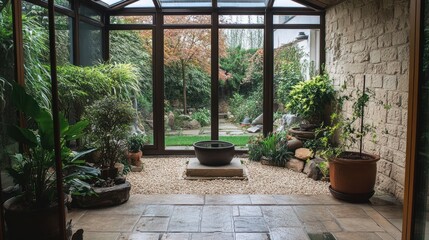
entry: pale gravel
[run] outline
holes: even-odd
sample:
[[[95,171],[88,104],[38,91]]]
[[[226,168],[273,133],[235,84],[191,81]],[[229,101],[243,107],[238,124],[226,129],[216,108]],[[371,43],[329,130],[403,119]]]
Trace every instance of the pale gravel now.
[[[143,157],[144,171],[136,173],[128,173],[127,180],[132,184],[131,194],[277,194],[281,195],[286,194],[301,194],[324,195],[329,194],[328,187],[329,183],[321,181],[317,181],[307,178],[305,174],[295,172],[285,168],[263,165],[258,162],[254,162],[250,161],[246,158],[238,158],[244,162],[248,170],[249,176],[249,180],[184,180],[183,175],[187,161],[192,157]]]

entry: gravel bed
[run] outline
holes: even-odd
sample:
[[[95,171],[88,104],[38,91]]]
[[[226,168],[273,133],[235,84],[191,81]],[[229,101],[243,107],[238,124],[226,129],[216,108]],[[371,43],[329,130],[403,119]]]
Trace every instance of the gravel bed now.
[[[190,157],[144,157],[144,171],[137,173],[129,173],[126,178],[132,184],[131,194],[305,194],[322,195],[329,194],[328,187],[330,183],[319,181],[315,181],[309,178],[304,174],[295,172],[285,168],[263,165],[258,162],[254,162],[250,161],[246,158],[240,158],[248,168],[249,180],[187,180],[183,179],[183,174],[186,164]]]

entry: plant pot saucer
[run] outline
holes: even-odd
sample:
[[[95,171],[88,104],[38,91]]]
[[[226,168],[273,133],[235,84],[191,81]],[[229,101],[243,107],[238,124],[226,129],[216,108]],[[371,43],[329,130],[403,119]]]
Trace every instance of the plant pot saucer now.
[[[372,191],[368,193],[352,194],[348,193],[344,193],[334,190],[330,184],[329,189],[330,191],[333,196],[337,199],[352,203],[364,203],[369,202],[369,199],[374,195],[375,191]]]

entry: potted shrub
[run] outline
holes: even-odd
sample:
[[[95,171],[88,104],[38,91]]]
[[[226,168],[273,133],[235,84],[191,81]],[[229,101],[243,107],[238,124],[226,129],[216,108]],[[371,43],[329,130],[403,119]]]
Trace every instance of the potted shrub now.
[[[58,210],[55,179],[55,161],[53,127],[52,117],[47,109],[41,108],[37,102],[20,86],[14,84],[12,95],[12,102],[17,109],[22,112],[33,122],[33,129],[10,126],[8,130],[9,136],[24,146],[25,151],[12,156],[11,167],[7,169],[14,182],[20,186],[22,194],[7,200],[4,204],[6,222],[10,239],[34,239],[35,236],[44,237],[43,239],[59,239],[58,216]],[[63,168],[63,182],[66,192],[81,195],[85,195],[93,193],[90,185],[81,180],[97,177],[99,173],[97,169],[86,166],[84,161],[79,158],[93,150],[77,153],[72,151],[67,147],[66,142],[78,139],[82,136],[83,130],[88,124],[85,120],[70,126],[66,119],[60,115],[61,130],[60,134],[61,144],[61,153]]]
[[[334,112],[331,116],[332,125],[319,129],[320,137],[313,146],[312,150],[320,155],[329,161],[330,190],[334,197],[351,202],[361,202],[368,201],[374,193],[374,187],[376,179],[377,168],[376,164],[380,157],[373,154],[363,152],[363,138],[367,135],[374,132],[374,127],[368,124],[364,124],[363,118],[364,114],[364,110],[373,94],[372,92],[365,88],[365,79],[364,77],[363,91],[356,90],[357,99],[351,96],[344,96],[339,99],[339,109],[341,109],[344,100],[354,100],[353,107],[353,113],[351,117],[345,117]],[[339,137],[339,143],[333,143],[332,138],[338,133]],[[354,151],[348,150],[357,144],[360,151]],[[375,134],[371,137],[374,141]]]
[[[147,141],[147,136],[142,134],[133,134],[127,139],[128,151],[128,159],[130,160],[130,164],[139,167],[141,166],[141,160],[140,160],[143,154],[142,151],[144,145]]]
[[[289,133],[302,140],[305,140],[314,138],[314,129],[320,126],[323,121],[324,114],[326,109],[335,98],[335,91],[327,73],[322,75],[317,75],[309,80],[300,82],[293,86],[289,94],[288,101],[286,104],[286,109],[292,113],[297,115],[302,121],[299,128],[298,127],[290,129]]]
[[[125,153],[127,148],[126,143],[127,138],[130,134],[130,127],[134,119],[134,113],[131,104],[113,97],[106,97],[95,102],[85,110],[84,118],[89,120],[90,124],[87,130],[88,135],[86,141],[92,145],[96,146],[99,153],[99,166],[101,170],[101,175],[103,179],[113,179],[117,176],[118,170],[114,165],[122,159],[126,158]]]

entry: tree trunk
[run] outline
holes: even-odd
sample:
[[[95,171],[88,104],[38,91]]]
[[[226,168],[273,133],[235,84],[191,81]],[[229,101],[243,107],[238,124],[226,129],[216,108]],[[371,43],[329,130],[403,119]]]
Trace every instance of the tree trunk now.
[[[185,74],[185,64],[183,60],[181,60],[182,75],[183,85],[183,101],[184,113],[186,116],[187,112],[187,90],[186,92],[187,86]]]

